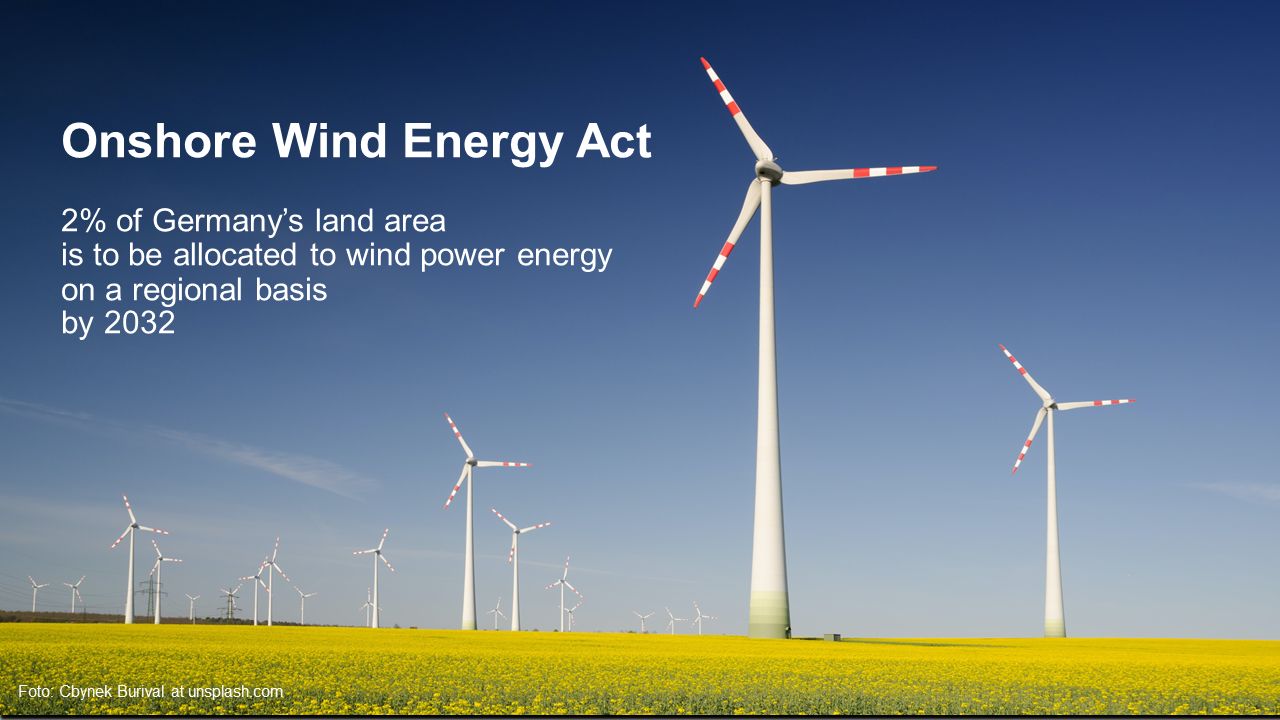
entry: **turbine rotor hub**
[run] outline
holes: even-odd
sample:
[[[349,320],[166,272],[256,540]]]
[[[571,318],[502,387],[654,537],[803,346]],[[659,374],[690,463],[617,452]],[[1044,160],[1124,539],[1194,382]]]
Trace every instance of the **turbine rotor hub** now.
[[[477,458],[471,457],[467,457],[466,464],[473,467],[477,466],[478,462]]]
[[[757,177],[768,180],[773,185],[779,184],[783,173],[782,168],[775,162],[771,160],[762,160],[756,163],[755,169]]]

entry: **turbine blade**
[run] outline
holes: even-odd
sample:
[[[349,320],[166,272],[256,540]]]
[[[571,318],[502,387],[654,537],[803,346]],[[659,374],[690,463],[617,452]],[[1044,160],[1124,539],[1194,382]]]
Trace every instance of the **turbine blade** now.
[[[817,182],[881,177],[929,172],[936,170],[938,166],[897,166],[895,167],[858,168],[849,169],[785,172],[781,179],[781,184],[794,185],[807,184]]]
[[[271,567],[274,567],[277,572],[279,572],[283,579],[288,582],[292,582],[291,581],[286,572],[277,564],[273,562]]]
[[[758,160],[773,160],[775,155],[750,124],[733,98],[715,71],[704,57],[701,61],[703,66],[712,82]]]
[[[567,576],[569,569],[570,556],[566,556],[566,559],[562,576],[562,580],[567,579]]]
[[[151,540],[151,541],[155,550],[158,559],[164,557],[158,547],[158,545],[154,539]]]
[[[386,539],[389,532],[389,528],[385,528],[384,532],[376,549],[380,551],[383,547]]]
[[[531,467],[530,463],[504,461],[477,461],[477,467],[515,467],[524,468]]]
[[[455,436],[461,445],[468,458],[473,458],[474,454],[468,445],[454,422],[448,414],[449,413],[443,413]]]
[[[491,508],[491,511],[503,522],[514,531],[518,531],[517,527],[494,508]]]
[[[114,549],[128,534],[131,530],[132,526],[126,528],[116,540],[111,545],[109,549]]]
[[[549,526],[553,523],[550,522],[545,522],[536,525],[520,529],[519,533],[523,534],[531,531]]]
[[[371,549],[363,550],[353,552],[353,555],[360,555],[372,553],[376,552],[378,550],[375,548]]]
[[[1036,435],[1047,413],[1046,409],[1042,407],[1037,413],[1030,433],[1014,464],[1011,474],[1016,474],[1022,461],[1029,450]]]
[[[378,557],[386,566],[392,573],[396,572],[395,568],[392,565],[383,554],[379,553]]]
[[[1052,399],[1049,393],[1035,381],[1029,373],[1014,356],[1010,353],[1006,347],[1001,344],[999,346],[1002,351],[1039,397],[1046,402],[1050,402]]]
[[[131,520],[131,524],[137,524],[137,521],[128,499],[127,496],[122,495],[125,507],[129,515]]]
[[[150,532],[162,535],[166,535],[170,534],[168,531],[156,528],[138,525],[137,528],[139,530]]]
[[[513,561],[514,555],[516,547],[516,535],[517,534],[513,533],[511,547],[509,552],[508,561],[510,565]]]
[[[703,285],[695,299],[694,308],[698,306],[708,291],[735,247],[737,242],[759,207],[761,192],[759,180],[752,180],[747,192],[740,214],[705,280]]]
[[[448,508],[465,480],[471,465],[464,463],[458,481],[452,489],[444,505],[444,508]]]
[[[1135,402],[1134,398],[1128,399],[1100,400],[1079,402],[1059,403],[1056,406],[1058,410],[1068,410],[1089,407],[1097,407],[1124,404]]]
[[[278,550],[280,539],[277,535],[275,542],[272,553],[270,558],[273,565],[278,554]]]

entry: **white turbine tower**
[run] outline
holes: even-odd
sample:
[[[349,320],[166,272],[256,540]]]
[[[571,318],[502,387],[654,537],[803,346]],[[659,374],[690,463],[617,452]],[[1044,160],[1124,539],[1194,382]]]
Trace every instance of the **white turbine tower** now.
[[[480,461],[475,458],[474,454],[449,415],[444,415],[466,455],[460,476],[444,505],[447,509],[464,482],[467,484],[463,603],[461,625],[462,630],[476,630],[476,618],[473,531],[473,470],[478,467],[510,467],[523,468],[532,467],[529,463],[498,461]]]
[[[194,608],[195,600],[199,599],[200,595],[193,596],[189,594],[184,593],[189,600],[189,619],[192,624],[194,624]]]
[[[1012,470],[1012,475],[1016,473],[1043,422],[1047,419],[1047,529],[1045,607],[1045,637],[1066,637],[1061,577],[1056,496],[1054,420],[1055,412],[1088,407],[1097,407],[1133,403],[1134,399],[1122,399],[1059,403],[1042,387],[1038,384],[1016,358],[1001,344],[1001,350],[1043,402],[1035,417],[1031,431],[1019,453]]]
[[[266,568],[268,572],[268,577],[266,588],[268,593],[267,616],[267,626],[273,626],[273,579],[276,572],[280,573],[286,582],[291,582],[284,570],[280,567],[276,561],[278,553],[280,538],[277,536],[273,550],[266,562]]]
[[[253,618],[253,625],[258,626],[258,590],[259,586],[265,589],[268,587],[262,579],[262,575],[269,563],[265,557],[258,567],[256,574],[239,578],[242,581],[251,581],[254,589]]]
[[[33,592],[32,601],[32,612],[36,612],[36,602],[39,589],[49,586],[49,583],[37,583],[31,576],[27,576],[31,584]]]
[[[682,622],[688,620],[685,618],[679,618],[673,615],[669,608],[665,607],[664,608],[669,617],[669,620],[667,624],[670,634],[675,635],[675,626],[677,622]]]
[[[694,307],[699,306],[758,207],[760,211],[761,253],[759,291],[758,411],[757,420],[755,504],[750,605],[748,634],[752,637],[790,637],[790,622],[785,553],[779,437],[774,304],[772,215],[771,189],[777,184],[796,185],[826,181],[888,176],[933,171],[935,166],[912,166],[785,172],[776,162],[773,152],[754,130],[709,63],[703,57],[702,64],[756,157],[754,174],[739,216],[694,302]]]
[[[499,617],[505,618],[507,617],[500,609],[502,599],[500,595],[496,607],[486,613],[493,615],[494,625],[494,630],[498,630],[498,621]]]
[[[717,619],[716,616],[707,615],[702,612],[697,602],[695,600],[694,605],[696,617],[691,621],[693,625],[696,625],[699,635],[702,635],[702,624],[703,620],[712,620]]]
[[[156,555],[156,559],[150,574],[155,576],[154,589],[154,624],[160,624],[161,620],[161,589],[162,585],[161,580],[161,574],[162,564],[165,562],[182,563],[181,559],[164,556],[160,550],[156,541],[152,538],[152,542]]]
[[[122,495],[130,520],[130,524],[111,546],[113,550],[127,535],[129,539],[129,554],[124,619],[124,623],[131,625],[134,621],[134,576],[135,554],[135,540],[134,533],[139,530],[164,535],[168,535],[167,531],[140,525],[136,518],[127,497]]]
[[[64,582],[63,584],[71,589],[71,613],[74,614],[77,600],[83,605],[83,599],[79,592],[79,588],[85,577],[82,575],[80,579],[73,584]],[[33,606],[34,604],[34,597],[33,599]]]
[[[300,597],[300,625],[305,625],[305,600],[317,594],[317,592],[305,593],[294,585],[294,588],[298,593]]]
[[[512,541],[508,559],[509,563],[513,565],[513,595],[511,625],[512,632],[521,630],[520,623],[519,567],[518,546],[518,539],[521,534],[552,525],[548,522],[524,528],[519,528],[495,509],[491,508],[493,513],[512,530]]]
[[[582,595],[572,584],[567,581],[567,576],[569,568],[569,562],[570,558],[567,555],[562,577],[554,582],[546,586],[546,589],[551,589],[558,586],[560,589],[560,631],[565,632],[565,616],[566,610],[564,601],[565,597],[564,591],[566,587],[574,593],[581,599]]]
[[[371,609],[373,606],[372,599],[371,588],[367,588],[366,602],[359,608],[365,612],[366,621],[364,626],[371,627]]]
[[[374,570],[372,592],[372,618],[370,627],[379,628],[381,608],[379,602],[379,560],[392,572],[396,572],[394,568],[385,557],[382,552],[389,530],[384,528],[384,533],[377,546],[366,550],[354,551],[353,555],[371,554],[374,558],[373,566]]]
[[[646,631],[646,620],[654,614],[652,611],[646,614],[642,614],[637,611],[632,611],[634,615],[638,617],[640,621],[640,633],[645,635]]]

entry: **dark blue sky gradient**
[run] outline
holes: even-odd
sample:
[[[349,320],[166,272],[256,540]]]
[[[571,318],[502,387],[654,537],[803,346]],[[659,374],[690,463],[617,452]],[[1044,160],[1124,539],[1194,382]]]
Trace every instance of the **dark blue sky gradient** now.
[[[283,537],[281,563],[307,592],[313,620],[356,623],[368,562],[350,556],[391,526],[387,552],[400,571],[383,586],[387,624],[454,627],[461,583],[462,512],[440,509],[463,459],[440,414],[448,409],[480,456],[535,462],[533,470],[477,475],[480,610],[510,595],[506,529],[487,511],[492,504],[521,524],[555,522],[522,545],[526,624],[552,628],[554,567],[572,552],[585,630],[631,627],[630,609],[688,612],[696,599],[725,632],[744,632],[749,577],[754,446],[758,229],[754,222],[701,308],[690,306],[753,177],[751,156],[697,61],[705,54],[786,169],[935,163],[936,174],[778,189],[774,199],[784,486],[794,625],[800,635],[1038,635],[1043,608],[1044,453],[1039,443],[1015,479],[1008,472],[1038,404],[995,346],[1003,341],[1060,400],[1137,397],[1137,405],[1061,415],[1058,425],[1059,494],[1068,631],[1078,635],[1277,637],[1280,483],[1274,464],[1277,334],[1279,58],[1276,3],[866,3],[793,5],[411,4],[383,5],[12,5],[7,8],[3,279],[0,312],[7,339],[0,357],[0,606],[23,608],[27,573],[55,583],[89,573],[84,591],[93,609],[120,608],[125,557],[105,549],[125,522],[118,494],[129,492],[143,521],[172,529],[164,549],[187,560],[165,578],[171,593],[211,597]],[[318,305],[180,306],[175,337],[75,341],[58,334],[62,208],[264,211],[317,207],[446,213],[449,232],[426,241],[456,245],[613,247],[610,270],[323,271],[331,299]],[[74,120],[113,130],[252,130],[260,150],[252,160],[72,160],[61,151],[61,130]],[[555,166],[518,170],[507,160],[401,159],[397,128],[412,120],[459,131],[565,131]],[[389,123],[389,159],[279,160],[271,147],[271,122],[317,122],[361,131]],[[652,160],[573,159],[586,123],[652,133]],[[309,469],[352,489],[348,498],[264,471],[246,457]],[[168,268],[112,275],[162,281],[180,273]]]

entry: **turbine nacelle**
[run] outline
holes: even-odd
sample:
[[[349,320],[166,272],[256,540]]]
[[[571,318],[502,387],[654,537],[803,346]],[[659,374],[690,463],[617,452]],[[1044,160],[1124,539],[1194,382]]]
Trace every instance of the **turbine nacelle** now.
[[[771,184],[776,186],[781,182],[784,172],[780,166],[773,160],[759,160],[755,166],[755,171],[758,178],[769,180]]]

